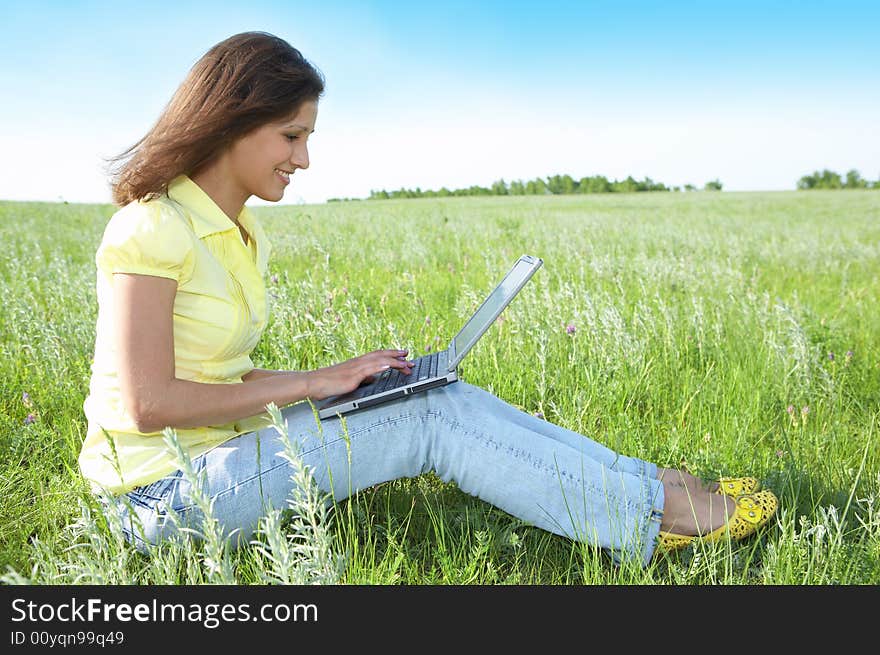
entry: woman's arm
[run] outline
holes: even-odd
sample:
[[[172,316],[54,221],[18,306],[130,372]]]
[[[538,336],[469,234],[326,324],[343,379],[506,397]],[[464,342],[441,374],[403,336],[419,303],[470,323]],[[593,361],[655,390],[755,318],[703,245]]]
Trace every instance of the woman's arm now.
[[[308,398],[319,399],[353,390],[363,381],[387,368],[395,368],[408,375],[413,363],[406,361],[406,350],[379,350],[330,366],[308,372],[254,370],[243,376],[241,384],[207,384],[175,378],[173,330],[173,308],[177,285],[174,280],[156,276],[116,273],[114,277],[113,295],[115,308],[114,323],[116,335],[117,362],[123,405],[141,432],[157,432],[168,426],[182,429],[224,424],[262,413],[270,402],[280,407]]]
[[[175,373],[172,313],[177,284],[174,280],[152,276],[128,274],[115,274],[113,291],[116,310],[114,318],[120,384],[124,406],[141,432],[156,432],[166,427],[187,428],[224,424],[263,412],[268,403],[273,402],[280,407],[307,398],[307,373],[279,371],[277,375],[254,374],[241,384],[210,384],[177,379]]]
[[[241,377],[244,382],[271,377],[275,377],[293,374],[297,372],[285,370],[277,370],[261,369],[255,368]]]

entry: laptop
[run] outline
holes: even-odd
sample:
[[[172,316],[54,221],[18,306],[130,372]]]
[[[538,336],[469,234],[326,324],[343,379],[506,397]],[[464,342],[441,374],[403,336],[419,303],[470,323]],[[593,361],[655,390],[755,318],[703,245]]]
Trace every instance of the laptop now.
[[[509,271],[468,320],[450,343],[447,349],[428,354],[413,360],[414,365],[410,374],[406,375],[390,368],[374,378],[372,382],[361,386],[349,393],[331,397],[318,402],[316,408],[321,419],[329,419],[458,381],[457,366],[543,263],[542,259],[525,254],[517,260]]]

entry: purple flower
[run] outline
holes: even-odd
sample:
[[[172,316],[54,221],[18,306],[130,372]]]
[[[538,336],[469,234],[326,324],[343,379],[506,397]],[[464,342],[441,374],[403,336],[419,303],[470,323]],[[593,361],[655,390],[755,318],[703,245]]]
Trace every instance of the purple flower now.
[[[570,335],[571,335],[575,333],[577,329],[575,325],[573,324],[568,324],[566,327],[566,333]]]
[[[835,357],[834,353],[831,351],[829,351],[828,356],[829,361],[834,361]]]
[[[801,412],[802,416],[806,417],[809,413],[809,411],[810,411],[808,406],[803,406],[801,410]]]
[[[25,391],[25,392],[22,393],[22,401],[26,406],[30,406],[30,398],[29,393]]]
[[[784,457],[785,453],[783,450],[779,449],[777,449],[775,453],[777,458],[781,458]]]
[[[795,411],[795,409],[793,405],[791,403],[787,408],[787,410],[788,414],[793,416]]]
[[[273,284],[277,284],[279,280],[278,276],[275,274],[273,274],[270,279]]]
[[[34,413],[29,413],[25,419],[24,421],[24,425],[28,425],[32,424],[36,421],[36,417]]]
[[[851,359],[854,355],[854,354],[852,350],[848,350],[845,355],[847,361]]]
[[[538,411],[534,413],[534,416],[540,419],[544,419],[545,418],[543,412],[539,411]]]

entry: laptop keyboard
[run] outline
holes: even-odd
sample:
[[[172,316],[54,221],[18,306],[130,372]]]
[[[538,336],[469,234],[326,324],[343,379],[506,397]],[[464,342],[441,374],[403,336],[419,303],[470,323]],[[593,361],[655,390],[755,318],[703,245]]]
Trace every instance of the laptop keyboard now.
[[[409,375],[405,375],[401,373],[396,369],[390,369],[382,374],[374,383],[374,393],[383,392],[393,388],[417,381],[431,378],[436,376],[438,371],[440,356],[440,351],[414,359],[413,362],[413,367]]]

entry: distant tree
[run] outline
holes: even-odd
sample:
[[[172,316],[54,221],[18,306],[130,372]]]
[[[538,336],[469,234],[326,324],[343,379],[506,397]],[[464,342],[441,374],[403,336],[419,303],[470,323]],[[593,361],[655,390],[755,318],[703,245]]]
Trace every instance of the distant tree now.
[[[508,187],[506,183],[502,178],[492,184],[491,189],[492,195],[508,195],[509,191]]]
[[[611,185],[607,178],[600,175],[582,178],[578,183],[578,192],[583,193],[606,193],[612,191]]]
[[[704,190],[709,191],[721,191],[723,186],[721,182],[717,179],[710,181],[705,183]]]
[[[613,191],[625,193],[637,191],[639,186],[635,179],[629,176],[625,180],[619,181],[615,180],[611,185]]]
[[[509,188],[509,195],[525,195],[525,187],[521,180],[515,180],[510,183]]]
[[[526,183],[525,190],[527,195],[544,195],[550,193],[543,179],[537,178]]]
[[[638,186],[640,186],[639,190],[650,191],[669,191],[669,188],[663,184],[658,182],[654,182],[650,177],[646,177],[643,182]]]
[[[840,175],[836,172],[825,169],[823,169],[819,181],[818,188],[827,189],[839,189],[843,187],[843,183]]]
[[[816,188],[817,178],[817,174],[815,175],[805,175],[800,178],[797,183],[797,190],[810,190]]]
[[[696,187],[693,185],[688,183],[684,185],[684,188],[686,192],[696,191]]]
[[[858,188],[867,188],[868,184],[867,180],[861,178],[859,171],[852,169],[846,173],[846,177],[845,188],[849,188],[853,189]]]
[[[573,194],[576,188],[576,184],[572,177],[566,174],[567,175],[555,175],[547,178],[546,188],[553,194]]]

